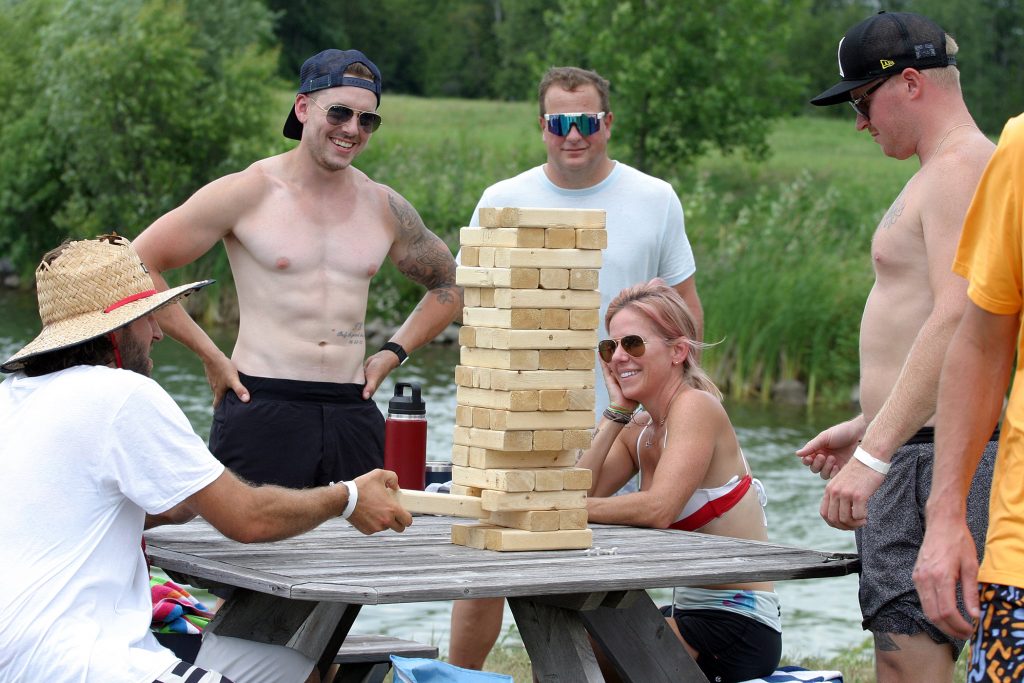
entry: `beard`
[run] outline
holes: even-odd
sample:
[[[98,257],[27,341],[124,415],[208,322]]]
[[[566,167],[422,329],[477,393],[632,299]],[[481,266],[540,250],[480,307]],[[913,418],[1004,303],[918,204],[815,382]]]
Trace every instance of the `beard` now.
[[[130,334],[125,334],[120,337],[119,350],[121,358],[122,368],[128,370],[141,374],[147,377],[151,377],[152,363],[149,353],[149,349],[139,342]]]

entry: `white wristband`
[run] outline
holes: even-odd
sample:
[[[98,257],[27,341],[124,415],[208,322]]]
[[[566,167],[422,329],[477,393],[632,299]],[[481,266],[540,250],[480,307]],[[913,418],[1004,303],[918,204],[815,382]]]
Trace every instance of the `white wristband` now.
[[[358,500],[358,489],[354,481],[347,481],[342,482],[346,487],[348,491],[348,500],[345,508],[341,514],[342,518],[347,520],[355,510]]]
[[[854,458],[873,470],[884,476],[890,471],[891,464],[876,458],[859,446],[854,451]]]

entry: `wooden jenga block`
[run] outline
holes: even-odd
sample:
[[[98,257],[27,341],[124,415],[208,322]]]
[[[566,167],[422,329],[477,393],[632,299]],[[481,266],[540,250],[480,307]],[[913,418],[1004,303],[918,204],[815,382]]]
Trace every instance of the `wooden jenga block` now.
[[[550,491],[560,491],[564,489],[562,469],[557,469],[554,468],[545,470],[534,470],[535,478],[534,490],[541,492]]]
[[[495,289],[487,288],[482,288],[479,290],[480,296],[479,306],[491,308],[495,307]]]
[[[540,392],[536,390],[499,391],[457,386],[456,393],[456,400],[459,406],[476,406],[480,407],[516,411],[535,411],[540,409]],[[565,403],[568,405],[568,395]]]
[[[471,407],[472,415],[472,427],[480,429],[488,430],[497,426],[493,424],[492,417],[493,413],[490,409],[475,407]],[[463,406],[456,406],[463,408]],[[503,426],[501,429],[505,429]]]
[[[534,490],[535,484],[534,470],[500,469],[482,469],[457,466],[453,467],[452,480],[455,484],[477,487],[483,489],[511,492],[525,492]]]
[[[590,349],[585,350],[581,349],[570,349],[566,351],[568,359],[567,369],[578,370],[587,369],[591,370],[595,369],[596,357],[594,350]],[[538,357],[538,365],[539,363],[539,355]]]
[[[480,305],[480,288],[471,288],[467,287],[463,289],[463,301],[464,307],[476,307]]]
[[[473,408],[469,406],[463,406],[457,405],[455,412],[455,423],[457,426],[468,427],[473,427]]]
[[[475,387],[481,389],[494,389],[500,391],[512,391],[518,389],[592,389],[596,380],[593,370],[499,370],[491,368],[473,368],[466,366],[456,366],[456,382],[461,386]],[[555,353],[562,353],[568,362],[568,354],[563,351],[549,351]]]
[[[463,325],[459,330],[458,341],[461,346],[473,347],[477,347],[476,338],[476,329],[475,327]]]
[[[463,325],[470,326],[515,329],[541,329],[542,309],[506,309],[471,307],[465,307],[463,313]],[[554,329],[568,329],[568,324],[563,328],[551,328]]]
[[[538,451],[556,451],[567,450],[562,447],[564,440],[563,434],[561,430],[537,430],[532,433],[532,449]]]
[[[592,355],[597,343],[596,332],[588,330],[515,330],[496,328],[479,328],[487,331],[485,337],[490,347],[498,349],[584,349]],[[479,331],[477,337],[477,346],[482,346]]]
[[[579,509],[563,510],[558,510],[559,518],[559,529],[566,530],[587,528],[588,518],[587,510],[584,508]]]
[[[593,427],[595,421],[593,411],[527,412],[518,412],[480,408],[474,408],[474,423],[477,419],[475,414],[479,411],[488,411],[489,428],[497,430],[549,430],[556,429],[561,430]]]
[[[592,438],[592,434],[591,430],[565,430],[563,433],[562,449],[566,450],[573,449],[585,449],[590,447]]]
[[[534,491],[583,490],[589,490],[592,484],[592,471],[586,468],[572,467],[540,469],[533,470],[534,476]]]
[[[460,262],[462,266],[474,267],[479,265],[479,248],[475,246],[463,246],[460,251]],[[573,231],[574,240],[575,238],[575,232]]]
[[[483,290],[480,297],[483,301],[483,293],[487,291],[494,291],[494,305],[498,308],[561,308],[565,309],[582,308],[598,308],[600,304],[600,295],[598,291],[561,289],[557,290],[531,289],[516,289],[501,288],[492,290]]]
[[[513,451],[533,451],[533,431],[507,431],[478,429],[459,425],[453,429],[453,443],[458,444],[496,450]],[[560,443],[558,448],[546,448],[537,450],[562,450]]]
[[[500,512],[484,512],[481,521],[487,524],[509,528],[515,528],[527,531],[554,531],[560,529],[561,517],[561,511],[553,510],[538,511]]]
[[[485,536],[485,530],[489,528],[494,528],[489,525],[479,524],[453,524],[451,527],[451,542],[454,544],[478,549],[482,550],[486,549]]]
[[[595,309],[574,309],[569,311],[569,329],[578,330],[596,330],[599,326],[600,321],[599,310]],[[518,309],[508,309],[512,311]]]
[[[599,271],[595,269],[574,268],[570,270],[568,287],[572,289],[589,290],[594,290],[598,289],[599,275]]]
[[[585,507],[586,492],[582,491],[529,492],[512,493],[485,489],[481,491],[481,504],[483,509],[487,511],[511,511],[534,510],[572,509]]]
[[[538,354],[538,369],[542,370],[553,371],[568,370],[569,366],[569,350],[540,350]]]
[[[494,268],[496,264],[496,247],[478,247],[478,266],[485,268]]]
[[[569,289],[570,281],[570,269],[546,268],[539,269],[539,289],[555,289],[560,290],[565,289]],[[577,290],[582,288],[573,288]]]
[[[518,529],[492,528],[484,530],[485,549],[490,550],[507,552],[524,551],[584,549],[592,546],[592,533],[591,529],[547,531],[531,532]]]
[[[534,309],[541,312],[540,318],[541,320],[540,329],[553,330],[560,330],[569,329],[570,312],[565,309],[551,308],[549,309]],[[507,309],[510,310],[535,310],[533,309]]]
[[[452,448],[451,459],[453,466],[469,466],[469,457],[470,447],[465,445],[455,444]]]
[[[566,490],[589,490],[593,482],[593,473],[591,469],[580,467],[571,467],[555,470],[562,474],[562,487]]]
[[[493,340],[495,329],[487,327],[468,326],[464,325],[459,330],[459,344],[465,347],[471,347],[481,349],[489,349],[494,347]]]
[[[540,368],[540,352],[536,350],[513,350],[481,349],[463,346],[460,350],[460,364],[488,368],[515,370],[535,370]]]
[[[584,410],[593,411],[595,408],[595,393],[593,389],[566,389],[567,403],[566,410]],[[543,406],[542,400],[539,405]]]
[[[534,268],[492,268],[459,266],[456,272],[456,284],[463,287],[472,287],[493,288],[498,287],[532,289],[539,288],[541,270]]]
[[[479,498],[480,498],[483,490],[479,488],[453,484],[450,489],[451,495],[469,496]]]
[[[535,249],[513,248],[495,248],[493,254],[493,261],[487,265],[484,261],[484,250],[480,252],[480,265],[487,267],[497,267],[568,268],[600,268],[602,261],[602,251],[594,249]]]
[[[525,452],[512,452],[473,447],[467,447],[468,466],[483,469],[544,468],[570,467],[576,463],[576,452],[572,450],[559,450],[543,451],[537,450]],[[453,449],[453,464],[455,464],[455,449],[460,446],[455,445]],[[460,465],[466,465],[460,461]]]
[[[576,236],[574,228],[548,228],[545,232],[545,248],[550,249],[573,249],[576,245]]]
[[[576,234],[576,247],[579,249],[591,249],[598,250],[607,248],[607,232],[603,229],[577,229]],[[510,246],[527,246],[523,244],[507,245]]]
[[[485,228],[463,227],[460,231],[460,244],[464,246],[510,247],[526,248],[544,247],[545,236],[543,228],[520,227],[516,228]],[[577,245],[580,241],[580,231],[577,231]]]
[[[604,228],[606,224],[606,214],[604,210],[596,209],[558,209],[552,208],[480,207],[478,217],[481,226],[494,228],[535,227],[555,228],[564,227],[579,227]]]
[[[538,390],[538,410],[543,411],[564,411],[569,410],[569,405],[568,390]]]
[[[482,511],[480,498],[471,496],[462,496],[402,489],[399,491],[398,498],[400,504],[412,513],[446,515],[478,519],[486,514]]]

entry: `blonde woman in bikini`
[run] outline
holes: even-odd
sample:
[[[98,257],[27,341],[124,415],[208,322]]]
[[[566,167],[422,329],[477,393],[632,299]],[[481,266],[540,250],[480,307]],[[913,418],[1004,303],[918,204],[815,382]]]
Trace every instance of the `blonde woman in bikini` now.
[[[588,511],[591,522],[674,529],[756,540],[767,540],[764,491],[759,481],[752,477],[718,390],[700,367],[695,353],[699,350],[694,319],[678,293],[658,279],[623,290],[610,304],[605,321],[611,338],[601,341],[598,348],[611,403],[598,425],[591,448],[584,453],[579,464],[593,470],[594,483],[589,492]],[[745,583],[675,589],[673,604],[662,608],[668,622],[710,681],[741,681],[770,674],[777,666],[781,652],[781,617],[779,601],[771,583]],[[640,486],[637,492],[613,496],[627,480],[639,472]]]

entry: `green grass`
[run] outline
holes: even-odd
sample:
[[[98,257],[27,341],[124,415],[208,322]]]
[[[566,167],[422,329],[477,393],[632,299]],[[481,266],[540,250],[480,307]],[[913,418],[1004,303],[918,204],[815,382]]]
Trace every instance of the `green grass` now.
[[[782,665],[794,665],[817,671],[841,671],[845,683],[871,683],[875,682],[874,658],[870,638],[858,645],[854,645],[834,656],[828,657],[783,657]],[[533,679],[529,659],[523,647],[507,643],[499,643],[491,653],[486,662],[485,670],[513,676],[515,683],[532,683]],[[953,683],[966,683],[966,668],[969,652],[965,647],[956,666]]]

